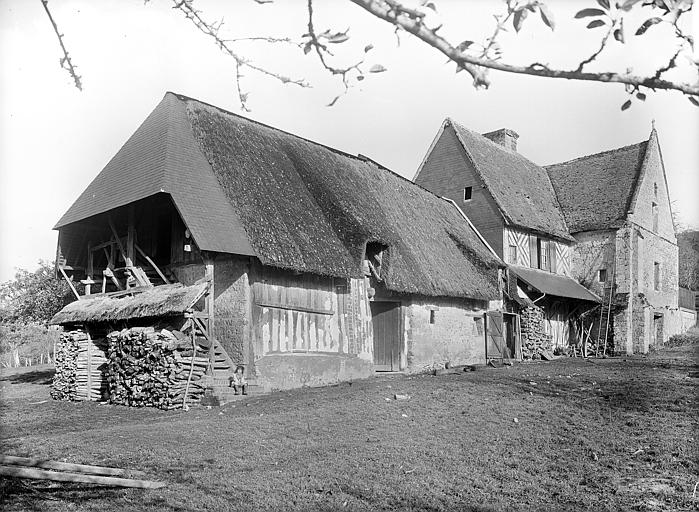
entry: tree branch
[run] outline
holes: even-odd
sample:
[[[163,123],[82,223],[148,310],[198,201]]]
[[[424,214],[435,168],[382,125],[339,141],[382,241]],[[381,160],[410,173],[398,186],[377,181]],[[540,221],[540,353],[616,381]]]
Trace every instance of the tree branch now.
[[[75,86],[78,90],[82,91],[82,83],[80,75],[78,75],[76,69],[78,65],[74,65],[63,41],[63,34],[61,34],[48,6],[48,0],[41,0],[44,9],[51,23],[58,40],[64,56],[60,60],[60,66],[68,71],[74,82]]]
[[[608,83],[619,83],[637,87],[642,86],[653,89],[676,90],[692,96],[699,96],[699,84],[676,83],[653,76],[641,76],[610,71],[602,72],[584,72],[580,70],[561,70],[551,69],[545,66],[523,66],[508,64],[490,59],[472,55],[458,49],[434,31],[425,27],[420,18],[412,18],[395,9],[396,0],[363,0],[350,0],[355,4],[364,9],[371,14],[405,30],[442,53],[472,75],[476,87],[487,87],[491,84],[487,74],[489,69],[511,73],[542,77]]]
[[[263,40],[274,43],[291,41],[287,39],[278,39],[269,37],[233,39],[227,40],[218,35],[223,22],[211,23],[203,19],[200,12],[194,8],[194,0],[172,0],[174,9],[178,10],[200,31],[214,40],[219,48],[235,60],[236,80],[236,87],[241,107],[244,111],[249,111],[246,104],[247,94],[242,91],[240,82],[242,78],[241,68],[246,67],[286,84],[293,84],[303,87],[310,87],[304,79],[292,79],[254,64],[233,49],[231,43],[244,40]]]
[[[360,66],[364,61],[363,59],[352,65],[342,68],[337,68],[327,63],[325,55],[333,55],[324,44],[320,43],[318,36],[315,31],[313,20],[313,0],[307,0],[308,20],[308,32],[309,42],[315,51],[323,67],[332,74],[341,76],[342,81],[345,88],[345,93],[350,88],[347,79],[348,73],[354,70],[361,74]]]

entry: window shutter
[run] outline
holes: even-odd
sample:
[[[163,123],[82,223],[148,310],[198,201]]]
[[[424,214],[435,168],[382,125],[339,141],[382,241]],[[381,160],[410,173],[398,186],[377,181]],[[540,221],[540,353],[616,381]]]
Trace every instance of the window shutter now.
[[[529,239],[530,261],[530,268],[538,268],[539,266],[538,258],[537,237],[533,235],[529,235]]]
[[[552,240],[549,244],[549,253],[550,269],[552,273],[556,273],[557,272],[557,268],[556,263],[557,263],[556,256],[556,251],[557,243],[553,241]]]

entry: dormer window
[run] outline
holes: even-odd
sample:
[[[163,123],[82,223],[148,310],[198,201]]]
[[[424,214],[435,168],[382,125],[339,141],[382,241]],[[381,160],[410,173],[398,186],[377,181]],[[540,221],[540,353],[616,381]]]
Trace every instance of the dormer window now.
[[[464,201],[470,201],[472,198],[472,187],[470,186],[464,188]]]
[[[386,246],[378,242],[368,242],[366,246],[365,259],[366,264],[369,268],[369,273],[374,275],[375,279],[381,280],[381,270],[384,251],[388,248]]]

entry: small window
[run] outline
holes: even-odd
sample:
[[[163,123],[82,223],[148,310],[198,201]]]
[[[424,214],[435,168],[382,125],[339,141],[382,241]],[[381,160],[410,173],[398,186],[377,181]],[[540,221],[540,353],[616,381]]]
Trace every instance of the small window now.
[[[538,248],[537,246],[538,254],[539,268],[543,270],[550,270],[549,259],[549,240],[538,239]]]
[[[464,201],[468,201],[472,199],[472,187],[470,186],[464,188]]]
[[[435,320],[436,312],[435,310],[430,310],[429,313],[429,323],[431,324],[435,324]]]
[[[517,264],[517,258],[518,254],[517,253],[517,246],[515,245],[510,245],[509,248],[509,263],[512,264]]]
[[[661,290],[660,289],[661,273],[661,267],[659,262],[655,262],[654,265],[654,289],[657,291]]]
[[[601,283],[603,283],[607,281],[607,270],[605,269],[599,269],[598,274],[598,281]]]
[[[658,187],[657,183],[654,183],[654,197],[657,201],[658,195]]]

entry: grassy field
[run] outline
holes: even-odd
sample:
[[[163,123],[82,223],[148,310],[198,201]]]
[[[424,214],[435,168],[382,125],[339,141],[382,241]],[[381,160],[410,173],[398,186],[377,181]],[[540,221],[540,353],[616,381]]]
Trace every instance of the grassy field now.
[[[443,376],[385,376],[327,388],[301,390],[254,397],[218,408],[166,412],[87,403],[52,402],[48,395],[50,368],[11,370],[0,374],[3,453],[142,470],[151,478],[167,482],[165,489],[150,491],[0,479],[2,510],[93,510],[105,511],[138,510],[443,510],[490,511],[513,510],[698,510],[699,491],[692,497],[699,475],[699,452],[697,447],[699,380],[687,374],[698,369],[699,345],[662,350],[649,356],[593,360],[567,359]],[[411,395],[409,400],[394,400],[395,393]]]

